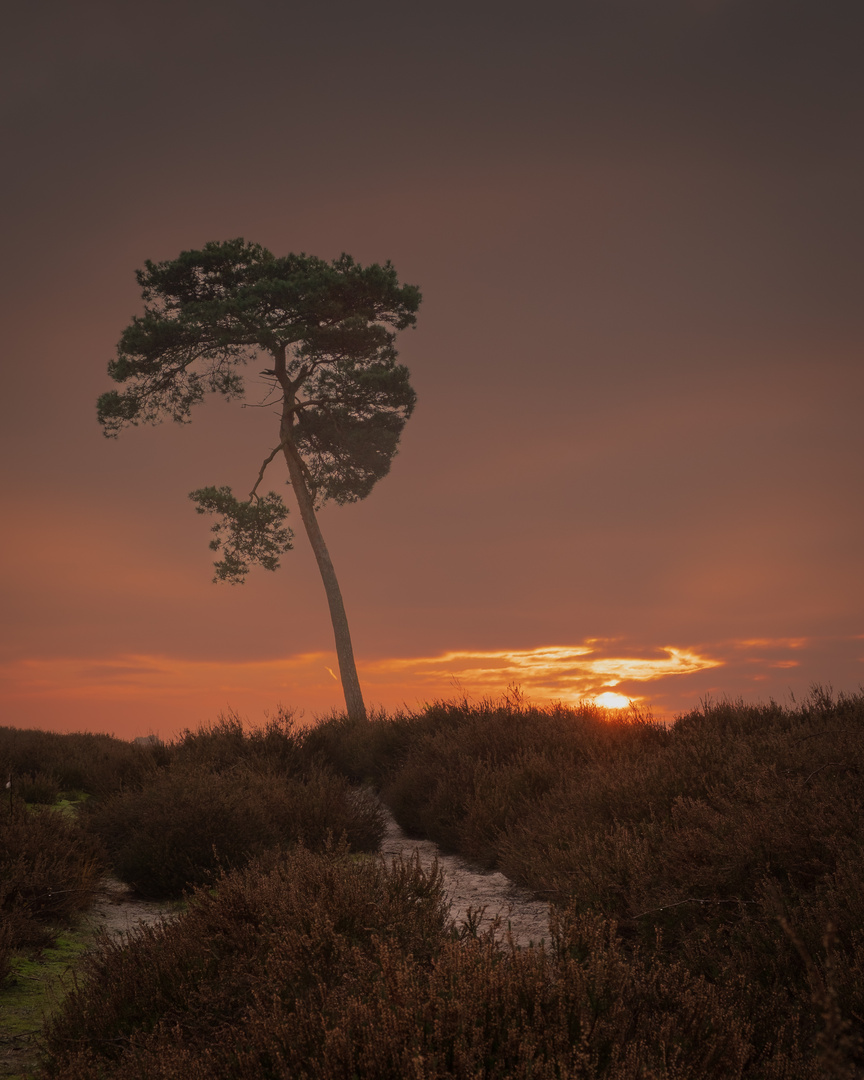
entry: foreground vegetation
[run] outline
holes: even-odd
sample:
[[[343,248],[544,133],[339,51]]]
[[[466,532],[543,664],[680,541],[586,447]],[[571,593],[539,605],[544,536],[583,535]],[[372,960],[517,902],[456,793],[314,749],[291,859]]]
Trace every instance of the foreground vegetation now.
[[[110,747],[93,772],[81,770],[76,787],[92,794],[72,824],[132,886],[155,896],[193,889],[187,914],[88,956],[47,1030],[44,1075],[59,1078],[432,1077],[737,1078],[772,1080],[864,1077],[864,900],[862,896],[864,695],[834,697],[818,690],[800,707],[711,704],[665,727],[637,715],[610,714],[595,708],[537,710],[520,704],[437,704],[416,716],[336,717],[300,733],[283,717],[261,732],[248,733],[231,717],[164,748]],[[384,824],[369,788],[378,790],[404,828],[511,876],[553,903],[549,945],[525,951],[462,933],[449,924],[439,876],[414,864],[385,864],[353,854],[376,849]],[[0,729],[0,756],[23,779],[21,748],[43,734]],[[54,740],[96,737],[47,735],[27,768],[67,787],[48,751]]]

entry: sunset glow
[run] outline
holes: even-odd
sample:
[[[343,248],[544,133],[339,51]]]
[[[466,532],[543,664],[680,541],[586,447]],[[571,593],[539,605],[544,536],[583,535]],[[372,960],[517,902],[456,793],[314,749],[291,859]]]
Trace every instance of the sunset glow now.
[[[532,699],[574,704],[625,681],[640,683],[700,671],[719,666],[721,661],[702,656],[691,650],[668,647],[657,651],[662,655],[647,658],[614,654],[614,643],[590,639],[579,646],[549,646],[526,650],[483,652],[448,652],[436,657],[384,660],[368,665],[366,670],[369,680],[377,681],[384,674],[401,675],[420,689],[425,686],[441,686],[449,680],[454,688],[464,687],[476,695],[496,695],[509,685],[517,686]]]
[[[254,567],[243,586],[214,585],[208,521],[195,513],[188,492],[223,484],[243,499],[280,437],[271,401],[273,358],[249,348],[243,401],[206,392],[187,423],[142,424],[106,441],[97,422],[97,399],[115,386],[107,370],[124,329],[144,311],[136,270],[240,236],[273,252],[385,265],[422,293],[416,328],[400,330],[395,344],[418,399],[388,473],[359,501],[322,506],[319,520],[341,588],[366,706],[415,710],[434,700],[499,698],[515,686],[534,704],[592,702],[672,718],[709,700],[802,701],[815,683],[852,693],[864,683],[864,462],[862,272],[864,156],[853,134],[864,124],[864,4],[578,3],[488,12],[480,5],[320,5],[172,6],[170,35],[146,5],[99,5],[83,20],[74,4],[16,5],[7,32],[4,205],[14,210],[4,237],[3,544],[0,725],[170,735],[233,710],[256,725],[282,705],[308,722],[345,706],[326,596],[283,461],[272,459],[260,488],[283,494],[295,540],[274,574]]]
[[[609,709],[617,709],[626,708],[632,704],[638,704],[636,700],[628,698],[623,695],[612,692],[605,692],[596,696],[594,700],[596,704]]]
[[[426,657],[358,659],[360,677],[369,705],[415,711],[436,700],[499,700],[515,687],[529,705],[594,703],[607,708],[627,708],[631,703],[663,720],[699,705],[701,699],[729,695],[728,687],[740,687],[739,693],[760,693],[788,668],[787,650],[794,649],[802,663],[826,650],[854,661],[864,655],[864,641],[858,637],[828,642],[772,640],[719,642],[700,649],[669,647],[646,654],[614,640],[590,639],[578,645],[488,651],[456,650]],[[0,670],[4,686],[5,722],[13,726],[112,731],[125,737],[153,731],[167,738],[233,710],[254,726],[283,707],[292,710],[303,725],[343,708],[334,653],[322,651],[264,660],[224,662],[154,655],[128,654],[89,660],[84,658],[24,659],[5,663]],[[788,690],[774,695],[788,700]]]

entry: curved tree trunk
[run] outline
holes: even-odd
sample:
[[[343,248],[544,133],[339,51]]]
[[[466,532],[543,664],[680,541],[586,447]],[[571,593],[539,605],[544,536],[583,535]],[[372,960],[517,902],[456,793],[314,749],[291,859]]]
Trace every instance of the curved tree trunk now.
[[[340,588],[331,559],[317,520],[312,497],[307,486],[297,450],[288,440],[283,438],[282,447],[286,461],[292,486],[297,499],[302,520],[315,555],[324,586],[329,606],[342,685],[348,715],[353,719],[366,719],[366,712],[356,668],[348,623]]]

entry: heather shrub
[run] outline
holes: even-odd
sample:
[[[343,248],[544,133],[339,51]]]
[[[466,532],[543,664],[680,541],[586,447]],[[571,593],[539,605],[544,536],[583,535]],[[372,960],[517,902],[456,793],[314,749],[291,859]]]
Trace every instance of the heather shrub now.
[[[326,764],[356,784],[369,784],[380,790],[401,760],[416,732],[416,719],[400,712],[392,716],[380,712],[363,719],[336,714],[308,729],[303,735],[303,751],[310,759]]]
[[[447,849],[480,859],[489,867],[499,863],[498,840],[540,798],[577,778],[579,783],[599,767],[618,776],[621,788],[614,803],[608,800],[599,808],[606,817],[613,818],[619,809],[629,811],[638,782],[632,775],[632,762],[644,756],[645,747],[661,747],[668,734],[659,726],[638,716],[613,714],[588,704],[577,709],[554,708],[542,710],[511,702],[498,705],[488,702],[480,706],[436,704],[416,719],[410,743],[381,793],[400,824],[410,832],[428,836]]]
[[[500,862],[501,840],[513,829],[524,814],[551,791],[561,787],[568,778],[567,764],[533,748],[520,751],[508,762],[499,765],[482,758],[474,767],[470,795],[466,802],[464,815],[456,827],[456,845],[462,855],[481,866],[493,868]]]
[[[460,824],[465,815],[477,763],[464,754],[461,747],[445,734],[423,736],[418,733],[399,770],[382,791],[382,796],[399,823],[409,834],[426,836],[438,843],[445,851],[457,851]]]
[[[250,1012],[260,1007],[287,1008],[304,1001],[319,1004],[323,987],[357,978],[367,969],[368,958],[381,940],[425,965],[440,948],[448,925],[439,872],[424,872],[415,861],[386,864],[379,860],[352,860],[344,843],[315,854],[300,846],[278,857],[274,852],[241,870],[220,876],[214,889],[196,888],[185,913],[174,921],[147,928],[125,942],[111,940],[85,959],[77,984],[48,1025],[49,1076],[99,1075],[113,1063],[118,1070],[104,1075],[136,1075],[135,1058],[161,1043],[160,1058],[176,1040],[203,1056],[213,1046],[229,1066],[233,1043],[242,1043]],[[92,1054],[101,1060],[98,1068],[84,1064]]]
[[[753,1077],[857,1076],[862,1068],[864,913],[859,882],[864,840],[864,695],[837,697],[816,688],[807,701],[794,707],[710,702],[666,728],[633,714],[622,716],[588,708],[535,710],[513,700],[498,706],[436,705],[413,719],[411,738],[386,770],[383,795],[404,828],[505,873],[565,911],[614,921],[617,941],[627,957],[664,957],[723,995],[740,1022],[751,1025],[753,1049],[745,1071]]]
[[[837,703],[818,695],[796,710],[723,704],[683,717],[653,753],[633,760],[625,778],[616,763],[599,761],[522,812],[498,843],[502,870],[557,902],[618,919],[620,939],[650,949],[660,931],[664,949],[716,986],[736,987],[739,1010],[754,1026],[754,1075],[799,1077],[831,1060],[839,1071],[813,1075],[852,1075],[864,1062],[859,1046],[864,1014],[860,994],[864,911],[852,875],[864,849],[864,790],[858,773],[864,747],[864,698]],[[640,786],[628,808],[621,805],[621,792],[634,784]]]
[[[42,791],[52,790],[55,785],[58,791],[81,791],[91,794],[106,794],[137,783],[145,775],[165,762],[165,748],[158,746],[142,748],[109,735],[84,733],[65,734],[0,726],[0,773],[5,779],[11,774],[13,790],[22,795],[21,785],[31,785],[38,774]]]
[[[60,784],[55,775],[38,770],[32,774],[18,777],[15,787],[20,798],[27,803],[48,806],[55,804],[59,799],[61,791]]]
[[[832,954],[826,958],[826,978],[830,976],[841,1012],[846,1017],[864,1018],[864,891],[861,886],[861,868],[864,863],[864,846],[860,840],[846,845],[838,857],[834,868],[802,902],[796,911],[798,943],[793,941],[798,951],[801,947],[813,957],[819,954],[821,946]],[[824,937],[830,926],[830,951]]]
[[[489,938],[458,942],[449,931],[438,872],[424,873],[415,862],[349,861],[343,848],[319,854],[297,849],[269,868],[260,864],[221,878],[215,891],[197,890],[187,913],[172,923],[148,929],[126,943],[110,942],[86,960],[78,984],[49,1023],[46,1074],[59,1080],[271,1077],[275,1078],[538,1077],[582,1076],[626,1080],[649,1077],[733,1080],[740,1076],[750,1051],[747,1025],[735,1016],[723,994],[677,966],[624,955],[611,924],[565,911],[553,926],[553,950],[519,950],[498,946]]]
[[[793,717],[775,708],[759,710],[726,706],[706,711],[704,728],[691,716],[683,718],[653,755],[634,756],[624,771],[620,761],[596,761],[523,811],[500,845],[502,869],[531,887],[599,907],[621,919],[638,910],[668,906],[688,894],[701,899],[746,900],[766,872],[790,895],[807,891],[834,867],[836,845],[859,833],[864,790],[857,779],[857,765],[864,743],[864,714],[855,725],[830,734],[813,727],[813,715],[805,710]],[[726,744],[733,724],[736,741]]]
[[[864,784],[864,695],[835,697],[818,689],[800,706],[709,703],[666,728],[642,717],[594,709],[531,709],[513,697],[501,705],[434,704],[419,715],[352,721],[338,716],[299,736],[286,716],[260,733],[247,733],[233,716],[185,737],[135,774],[121,794],[90,809],[112,851],[139,834],[148,865],[191,866],[209,858],[184,929],[159,928],[95,956],[69,1011],[58,1018],[49,1071],[63,1080],[134,1078],[578,1076],[633,1080],[740,1077],[750,1080],[854,1080],[864,1075]],[[438,879],[413,865],[351,860],[348,850],[373,850],[382,825],[372,792],[335,779],[333,771],[379,787],[402,825],[509,875],[554,902],[549,950],[497,947],[490,937],[461,940],[448,924]],[[167,860],[161,847],[172,820],[182,824]],[[332,846],[350,819],[363,835]],[[198,837],[193,855],[182,849],[184,831]],[[253,854],[254,866],[228,873]]]
[[[550,956],[541,950],[507,951],[489,941],[446,942],[428,967],[383,946],[372,955],[373,977],[328,989],[324,1008],[258,1008],[250,1017],[246,1043],[237,1053],[239,1069],[216,1070],[220,1076],[257,1075],[267,1061],[278,1063],[273,1075],[280,1077],[444,1077],[606,1077],[618,1080],[648,1076],[738,1078],[749,1051],[746,1029],[709,987],[674,967],[648,966],[623,958],[607,928],[591,925],[578,940],[579,955]]]
[[[118,793],[85,808],[88,827],[104,842],[117,876],[143,895],[162,898],[178,897],[187,886],[206,883],[217,870],[237,868],[268,850],[302,842],[315,849],[325,846],[329,838],[344,837],[354,851],[374,851],[379,846],[385,824],[377,800],[352,790],[345,780],[313,766],[304,777],[254,771],[242,764],[220,773],[200,766],[200,760],[180,760],[176,766],[155,775],[143,786]]]
[[[281,710],[261,728],[245,728],[240,717],[234,712],[223,714],[215,721],[200,726],[196,731],[186,730],[169,751],[171,765],[214,772],[223,772],[243,765],[254,771],[275,773],[296,774],[304,769],[305,759],[302,749],[302,735],[298,733],[293,715],[290,711]]]
[[[77,822],[48,809],[30,810],[21,800],[14,800],[11,815],[8,810],[0,815],[0,924],[6,931],[0,942],[0,953],[16,948],[40,948],[53,942],[57,930],[92,902],[104,865],[103,855],[97,842],[83,830]]]

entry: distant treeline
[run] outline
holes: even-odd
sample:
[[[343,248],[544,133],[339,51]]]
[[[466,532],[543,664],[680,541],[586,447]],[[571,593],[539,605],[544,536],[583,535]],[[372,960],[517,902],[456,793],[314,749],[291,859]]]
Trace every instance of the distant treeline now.
[[[45,1075],[66,1080],[203,1077],[543,1077],[790,1080],[864,1076],[864,784],[864,694],[844,696],[817,690],[800,706],[711,703],[666,727],[646,717],[594,708],[532,708],[520,703],[438,703],[419,714],[329,719],[304,732],[283,715],[262,731],[247,731],[231,716],[165,746],[137,747],[99,736],[58,736],[0,728],[0,767],[13,769],[13,784],[89,792],[72,823],[113,870],[144,893],[169,896],[194,886],[188,912],[176,921],[91,955],[49,1027]],[[438,874],[352,855],[377,848],[383,827],[376,792],[408,831],[512,877],[553,904],[551,933],[543,948],[520,950],[449,924]],[[9,828],[57,811],[16,811],[14,786]]]

